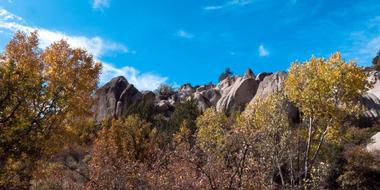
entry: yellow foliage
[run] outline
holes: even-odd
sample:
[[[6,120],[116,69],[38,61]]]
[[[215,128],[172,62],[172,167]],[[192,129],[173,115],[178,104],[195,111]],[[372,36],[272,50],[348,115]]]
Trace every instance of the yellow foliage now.
[[[205,150],[210,151],[217,149],[221,149],[222,148],[224,144],[224,140],[227,130],[227,122],[228,120],[225,114],[220,112],[215,111],[215,110],[210,108],[205,111],[202,115],[197,118],[197,125],[198,129],[197,133],[197,137],[201,147]]]
[[[350,61],[348,63],[341,59],[340,53],[335,53],[328,59],[312,57],[309,61],[302,63],[297,62],[292,65],[289,71],[288,77],[285,83],[285,90],[288,97],[302,112],[307,117],[332,117],[335,119],[340,119],[344,117],[348,114],[357,114],[360,108],[358,102],[359,99],[366,89],[366,76],[362,69],[356,66],[354,62]]]
[[[8,175],[8,168],[11,159],[21,160],[20,155],[25,155],[25,160],[30,159],[31,163],[45,153],[55,152],[55,149],[62,147],[62,144],[50,142],[59,142],[52,137],[52,133],[58,138],[73,133],[66,130],[75,123],[84,119],[91,115],[90,109],[93,102],[93,94],[96,88],[101,67],[100,63],[95,63],[92,56],[82,49],[73,49],[63,40],[55,43],[43,50],[39,49],[37,33],[33,32],[29,35],[18,31],[8,44],[0,57],[0,141],[1,147],[0,176]],[[23,174],[23,170],[33,169],[34,164],[29,164],[28,167],[20,167],[14,178],[21,183],[30,179],[30,172]],[[16,188],[19,183],[12,183],[13,179],[6,181],[0,180],[0,188]]]

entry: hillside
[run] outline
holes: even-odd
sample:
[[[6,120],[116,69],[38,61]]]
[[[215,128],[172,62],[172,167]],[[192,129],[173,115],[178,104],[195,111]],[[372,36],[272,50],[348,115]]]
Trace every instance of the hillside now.
[[[372,68],[365,68],[344,60],[338,52],[326,58],[311,57],[309,61],[292,63],[288,72],[261,73],[256,76],[249,68],[243,76],[232,75],[230,71],[222,73],[219,83],[194,86],[188,83],[176,89],[164,84],[154,91],[140,91],[123,76],[117,76],[98,89],[98,80],[103,65],[82,49],[73,48],[63,39],[44,49],[38,47],[39,41],[36,33],[17,32],[5,48],[0,61],[0,189],[380,189],[380,127],[379,123],[380,99],[380,72]]]

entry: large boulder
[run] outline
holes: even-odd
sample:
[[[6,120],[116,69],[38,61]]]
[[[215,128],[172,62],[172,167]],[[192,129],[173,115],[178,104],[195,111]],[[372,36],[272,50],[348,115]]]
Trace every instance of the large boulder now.
[[[125,118],[137,104],[141,102],[142,98],[142,94],[131,84],[129,84],[123,91],[117,103],[116,112],[116,118]]]
[[[212,107],[210,106],[214,106],[213,105],[207,97],[206,99],[206,97],[199,93],[195,93],[194,95],[194,99],[196,100],[198,105],[198,109],[201,111],[205,111],[206,109]]]
[[[271,73],[265,72],[261,72],[263,73],[259,73],[256,77],[256,80],[260,82],[264,80],[264,78],[268,76],[274,74],[270,72]]]
[[[252,101],[256,101],[260,99],[264,99],[268,97],[274,93],[279,91],[283,89],[284,85],[284,83],[287,77],[287,73],[283,72],[276,72],[276,73],[269,75],[265,76],[260,83],[255,96],[252,100]]]
[[[362,103],[367,109],[367,110],[364,114],[364,115],[367,119],[374,120],[378,118],[380,114],[380,73],[377,71],[370,71],[367,80],[371,87],[363,97],[362,99]]]
[[[249,103],[251,99],[255,96],[258,86],[258,84],[252,71],[249,68],[246,73],[243,77],[239,77],[235,78],[235,80],[233,84],[226,85],[222,85],[218,84],[218,86],[223,87],[221,90],[221,97],[217,103],[216,106],[217,111],[223,112],[230,113],[234,111],[242,111],[247,103]],[[222,83],[226,83],[223,80]]]
[[[156,98],[155,92],[154,94],[152,91],[143,91],[142,94],[142,100],[146,106],[151,107],[149,106],[153,106]]]
[[[177,94],[180,101],[186,100],[189,97],[195,92],[195,90],[191,84],[187,83],[183,85],[178,89],[178,90]]]
[[[380,150],[380,132],[377,133],[373,136],[371,138],[372,143],[371,141],[367,146],[368,147],[366,147],[369,152],[375,152],[375,151],[379,152]]]
[[[97,103],[95,109],[95,119],[96,121],[100,121],[104,119],[105,118],[114,118],[116,115],[116,111],[117,103],[119,99],[121,94],[123,91],[128,85],[129,84],[125,78],[121,76],[114,78],[96,91],[96,97]]]
[[[124,77],[120,76],[114,78],[96,91],[96,97],[97,102],[95,106],[95,119],[98,123],[104,119],[109,119],[123,117],[127,113],[130,108],[141,100],[141,94],[131,83],[130,85]]]

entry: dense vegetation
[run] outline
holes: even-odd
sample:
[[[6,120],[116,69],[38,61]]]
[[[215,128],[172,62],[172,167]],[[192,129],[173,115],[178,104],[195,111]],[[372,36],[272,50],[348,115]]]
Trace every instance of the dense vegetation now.
[[[94,62],[92,56],[80,49],[73,49],[63,40],[53,44],[44,50],[39,49],[37,33],[28,34],[18,32],[11,40],[1,55],[0,68],[0,189],[206,189],[373,189],[380,186],[380,154],[367,152],[365,146],[370,136],[379,127],[365,128],[355,127],[352,119],[364,111],[359,102],[368,85],[364,71],[352,62],[346,63],[337,52],[327,59],[313,57],[304,63],[292,63],[284,89],[264,99],[251,103],[244,112],[226,115],[211,108],[201,113],[192,99],[178,104],[170,119],[155,113],[140,104],[126,119],[107,121],[97,124],[92,120],[91,109],[101,65]],[[289,111],[295,108],[301,112],[299,121],[289,120]],[[163,95],[174,91],[168,86],[163,86],[157,91]],[[220,78],[231,76],[232,72],[228,68]]]

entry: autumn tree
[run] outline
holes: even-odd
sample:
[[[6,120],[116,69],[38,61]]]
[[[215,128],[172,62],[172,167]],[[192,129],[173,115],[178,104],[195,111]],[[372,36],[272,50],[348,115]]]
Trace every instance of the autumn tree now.
[[[0,66],[0,169],[0,188],[27,188],[29,183],[36,160],[40,158],[49,144],[47,141],[51,140],[50,135],[57,131],[66,131],[73,127],[72,123],[90,115],[90,108],[93,100],[91,96],[96,88],[101,65],[94,62],[93,57],[84,50],[70,48],[67,42],[63,40],[55,43],[43,50],[38,47],[39,43],[36,31],[28,35],[18,31],[8,44],[1,55]]]
[[[339,137],[343,137],[342,133],[345,119],[349,116],[357,115],[360,111],[360,107],[358,101],[366,89],[366,76],[361,68],[357,67],[353,61],[347,62],[341,59],[340,53],[335,53],[328,59],[312,57],[309,61],[302,63],[297,62],[292,65],[289,71],[288,77],[285,83],[285,92],[290,101],[296,105],[302,113],[302,124],[306,127],[305,136],[305,140],[306,146],[303,158],[303,165],[302,179],[308,178],[311,171],[316,163],[317,159],[321,152],[323,145],[326,141],[332,143],[339,143]]]
[[[199,118],[198,117],[196,122],[197,124],[197,139],[200,145],[204,150],[209,151],[217,151],[221,149],[224,145],[225,136],[228,130],[228,119],[226,115],[224,113],[218,112],[214,109],[212,108],[208,108]]]

